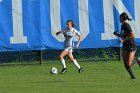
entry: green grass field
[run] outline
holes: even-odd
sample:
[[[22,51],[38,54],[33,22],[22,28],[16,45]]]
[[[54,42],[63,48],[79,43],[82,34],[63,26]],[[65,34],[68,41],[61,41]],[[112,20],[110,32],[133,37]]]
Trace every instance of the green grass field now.
[[[54,63],[48,63],[40,65],[36,65],[18,66],[0,66],[0,93],[140,93],[139,88],[140,90],[140,69],[137,64],[133,67],[133,70],[135,74],[137,79],[133,80],[128,79],[130,78],[128,74],[124,68],[122,63],[120,62],[83,62],[79,64],[84,68],[84,72],[79,74],[75,66],[71,63],[67,63],[68,71],[68,72],[62,75],[59,74],[55,75],[51,75],[49,72],[50,68],[54,66],[58,69],[59,73],[61,69],[61,64],[57,62]]]

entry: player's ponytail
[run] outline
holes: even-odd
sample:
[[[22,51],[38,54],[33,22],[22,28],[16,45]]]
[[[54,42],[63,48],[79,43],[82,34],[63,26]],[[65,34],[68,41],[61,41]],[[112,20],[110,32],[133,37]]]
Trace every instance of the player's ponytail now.
[[[131,20],[126,12],[124,12],[119,16],[121,17],[125,20],[127,20],[131,21],[132,19]]]
[[[126,15],[126,19],[130,21],[133,20],[131,19],[127,16]]]

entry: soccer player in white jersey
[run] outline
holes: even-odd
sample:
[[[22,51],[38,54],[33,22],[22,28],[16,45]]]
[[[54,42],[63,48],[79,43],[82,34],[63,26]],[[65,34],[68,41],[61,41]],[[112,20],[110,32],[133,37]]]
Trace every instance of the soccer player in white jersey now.
[[[68,26],[63,30],[61,30],[56,33],[56,35],[63,34],[65,38],[64,43],[64,49],[61,53],[60,56],[59,56],[63,67],[62,72],[61,70],[60,74],[65,74],[63,73],[67,72],[67,68],[65,63],[64,56],[68,55],[68,56],[71,61],[71,63],[72,61],[77,68],[78,68],[78,72],[81,73],[83,70],[78,63],[74,58],[72,52],[73,52],[74,42],[73,43],[75,35],[77,35],[79,37],[78,41],[76,45],[76,48],[78,48],[81,40],[81,36],[79,32],[75,29],[73,28],[76,26],[74,22],[72,21],[74,20],[67,20],[66,25]]]

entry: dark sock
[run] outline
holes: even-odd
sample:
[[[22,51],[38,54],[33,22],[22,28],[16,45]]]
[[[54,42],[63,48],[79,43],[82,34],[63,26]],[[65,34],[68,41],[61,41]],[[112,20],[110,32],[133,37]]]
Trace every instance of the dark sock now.
[[[131,77],[131,78],[135,78],[135,77],[131,68],[132,67],[126,66],[125,67],[126,69],[129,73]]]

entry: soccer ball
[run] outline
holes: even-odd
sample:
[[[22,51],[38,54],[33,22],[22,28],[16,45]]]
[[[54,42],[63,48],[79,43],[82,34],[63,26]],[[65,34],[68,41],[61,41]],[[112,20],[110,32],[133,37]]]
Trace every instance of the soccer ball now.
[[[57,74],[57,68],[53,67],[50,69],[50,73],[53,74]]]

